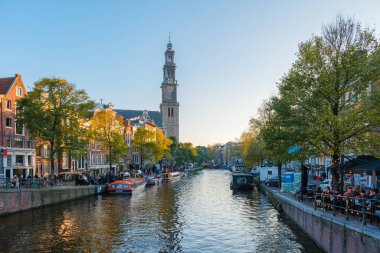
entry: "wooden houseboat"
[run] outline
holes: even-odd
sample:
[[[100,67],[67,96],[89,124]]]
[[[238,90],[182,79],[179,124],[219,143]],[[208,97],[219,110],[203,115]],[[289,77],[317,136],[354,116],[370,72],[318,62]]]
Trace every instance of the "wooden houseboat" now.
[[[253,176],[252,174],[247,172],[244,166],[236,166],[233,171],[232,176],[232,180],[230,184],[230,189],[241,189],[246,190],[253,189],[253,184],[254,186],[253,180]]]
[[[177,179],[179,179],[181,177],[181,173],[179,172],[171,172],[167,173],[163,173],[162,178],[163,181],[171,181]]]

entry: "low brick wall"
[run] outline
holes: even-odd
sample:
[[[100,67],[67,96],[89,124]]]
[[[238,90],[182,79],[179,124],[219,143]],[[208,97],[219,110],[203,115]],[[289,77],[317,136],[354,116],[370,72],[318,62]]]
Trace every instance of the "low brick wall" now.
[[[324,250],[327,252],[335,253],[348,253],[357,252],[376,253],[380,252],[380,229],[373,226],[364,226],[357,222],[353,222],[347,221],[343,218],[334,216],[332,214],[313,209],[313,208],[263,186],[262,188],[264,192],[266,192],[269,198],[277,208],[282,210],[287,215],[304,231]]]
[[[84,186],[80,187],[42,189],[38,190],[18,191],[6,191],[0,192],[0,216],[6,215],[26,210],[40,207],[58,203],[92,195],[96,194],[96,187],[92,186]]]

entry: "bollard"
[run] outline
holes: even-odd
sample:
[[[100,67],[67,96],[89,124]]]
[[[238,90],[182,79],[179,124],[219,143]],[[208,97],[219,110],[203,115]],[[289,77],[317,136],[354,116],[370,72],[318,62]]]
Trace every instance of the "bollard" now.
[[[346,202],[345,209],[345,219],[348,220],[349,219],[348,216],[349,210],[348,209],[349,203],[349,199],[348,198],[344,201]]]
[[[362,225],[366,225],[366,199],[364,196],[362,199],[363,204],[362,202],[363,207],[362,212]]]

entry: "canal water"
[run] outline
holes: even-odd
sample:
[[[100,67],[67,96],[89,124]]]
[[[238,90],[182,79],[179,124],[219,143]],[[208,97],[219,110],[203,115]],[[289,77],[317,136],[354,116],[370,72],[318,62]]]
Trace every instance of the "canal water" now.
[[[296,225],[275,210],[264,195],[255,190],[248,192],[231,191],[229,187],[231,176],[229,171],[213,170],[204,170],[190,174],[175,182],[165,182],[157,186],[142,189],[131,197],[125,196],[96,196],[38,209],[0,218],[0,252],[203,252],[322,252]]]

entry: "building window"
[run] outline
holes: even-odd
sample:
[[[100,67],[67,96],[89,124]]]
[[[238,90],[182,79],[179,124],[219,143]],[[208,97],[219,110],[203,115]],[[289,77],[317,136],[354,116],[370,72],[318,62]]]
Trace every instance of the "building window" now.
[[[45,155],[45,157],[48,157],[50,153],[50,149],[48,147],[44,147]]]
[[[32,166],[32,156],[30,155],[28,155],[28,166]]]
[[[92,156],[92,162],[91,162],[93,165],[96,164],[96,157],[93,153]]]
[[[8,155],[7,158],[7,165],[8,167],[12,166],[12,155]]]
[[[168,108],[168,117],[170,117],[170,108]]]
[[[11,110],[11,100],[7,100],[6,105],[6,109]]]
[[[20,87],[16,87],[16,95],[18,96],[22,96],[22,88]]]
[[[171,117],[174,117],[173,108],[171,108]]]
[[[7,116],[6,121],[6,127],[12,127],[12,122],[11,118],[8,118]]]
[[[24,139],[22,138],[15,138],[15,147],[18,148],[23,148],[24,146]]]
[[[28,139],[27,142],[27,148],[31,149],[32,147],[32,140]]]
[[[6,145],[7,147],[11,147],[12,143],[12,137],[11,136],[7,136],[6,139]]]
[[[16,155],[16,165],[21,166],[25,165],[24,164],[24,156],[22,155]]]
[[[20,124],[16,124],[16,134],[19,135],[24,135],[24,129],[22,125]]]
[[[40,157],[42,157],[43,151],[43,147],[40,146],[36,148],[37,154],[36,155]],[[30,141],[29,139],[28,142]]]

